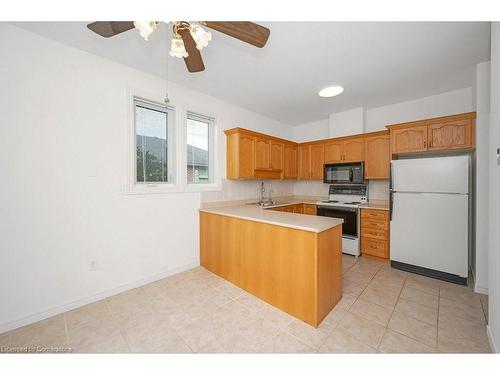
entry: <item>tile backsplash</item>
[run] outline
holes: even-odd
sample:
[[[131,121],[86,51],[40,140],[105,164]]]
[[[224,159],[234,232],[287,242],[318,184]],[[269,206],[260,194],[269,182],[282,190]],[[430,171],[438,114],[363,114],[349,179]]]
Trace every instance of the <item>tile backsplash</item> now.
[[[253,181],[235,180],[222,179],[222,189],[218,191],[201,192],[201,202],[208,202],[231,201],[253,199],[258,200],[260,189],[260,180]],[[266,191],[264,197],[268,196],[269,189],[272,189],[272,197],[287,196],[306,196],[327,197],[329,184],[325,184],[321,181],[291,181],[269,180],[264,181]],[[369,199],[382,200],[389,200],[389,182],[386,180],[369,181]]]
[[[243,181],[222,179],[222,191],[204,192],[201,195],[201,202],[210,202],[240,200],[253,199],[258,200],[260,192],[261,180],[251,181]],[[264,194],[267,198],[271,188],[273,197],[284,196],[290,196],[294,194],[293,190],[294,181],[269,180],[265,180],[264,184],[266,191]]]
[[[389,199],[389,181],[387,180],[373,180],[369,182],[369,199],[376,200],[383,200],[388,201]]]

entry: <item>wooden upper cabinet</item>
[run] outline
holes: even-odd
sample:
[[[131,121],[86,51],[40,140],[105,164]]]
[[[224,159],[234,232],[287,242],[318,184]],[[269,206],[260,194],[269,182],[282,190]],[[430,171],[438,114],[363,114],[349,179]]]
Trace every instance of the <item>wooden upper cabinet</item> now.
[[[271,158],[270,151],[270,145],[271,141],[267,139],[261,138],[256,138],[255,143],[255,169],[270,169],[270,162]]]
[[[390,137],[389,134],[374,136],[365,139],[365,179],[389,179],[390,169],[390,161],[391,157],[390,152]]]
[[[357,138],[355,139],[347,140],[343,142],[343,161],[364,161],[364,138]]]
[[[452,149],[463,148],[470,148],[473,146],[472,119],[463,119],[458,120],[428,125],[428,150],[434,150]]]
[[[298,159],[298,150],[296,146],[285,144],[284,147],[284,160],[283,179],[297,179]]]
[[[310,146],[311,171],[310,178],[316,180],[323,180],[324,160],[324,144],[314,144]]]
[[[329,163],[334,163],[342,161],[343,153],[343,144],[340,140],[336,142],[328,142],[324,144],[324,163],[328,164]]]
[[[249,179],[254,178],[254,157],[255,137],[242,133],[232,133],[227,136],[226,152],[227,162],[226,174],[228,179]]]
[[[310,146],[298,146],[298,179],[310,179],[311,171],[311,163],[310,150]]]
[[[395,154],[417,152],[422,152],[427,151],[427,125],[422,125],[418,126],[414,126],[398,129],[391,129],[392,154]]]
[[[476,112],[460,114],[400,124],[386,126],[390,130],[391,144],[391,150],[392,154],[423,152],[432,152],[451,151],[459,149],[471,149],[475,147],[475,124]]]
[[[283,143],[280,143],[275,141],[271,141],[270,150],[271,157],[270,162],[270,168],[273,169],[281,171],[283,170],[284,158],[284,147]]]

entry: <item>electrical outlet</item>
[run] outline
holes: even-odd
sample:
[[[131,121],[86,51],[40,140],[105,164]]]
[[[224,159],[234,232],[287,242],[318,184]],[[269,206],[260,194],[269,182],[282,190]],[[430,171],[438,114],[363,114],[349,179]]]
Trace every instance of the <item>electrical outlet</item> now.
[[[89,269],[90,271],[94,271],[98,269],[97,268],[98,265],[96,260],[91,260],[89,263]]]

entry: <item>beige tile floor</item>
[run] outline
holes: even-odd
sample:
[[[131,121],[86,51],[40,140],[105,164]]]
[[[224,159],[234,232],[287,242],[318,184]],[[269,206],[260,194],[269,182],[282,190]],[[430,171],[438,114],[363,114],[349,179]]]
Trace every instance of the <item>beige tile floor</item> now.
[[[358,259],[343,255],[343,298],[317,329],[310,326],[267,304],[200,267],[173,276],[4,334],[0,335],[0,346],[9,347],[37,346],[70,348],[70,352],[89,353],[275,353],[374,353],[491,352],[485,332],[487,304],[485,296],[473,293],[471,289],[391,269],[388,263],[362,257]]]

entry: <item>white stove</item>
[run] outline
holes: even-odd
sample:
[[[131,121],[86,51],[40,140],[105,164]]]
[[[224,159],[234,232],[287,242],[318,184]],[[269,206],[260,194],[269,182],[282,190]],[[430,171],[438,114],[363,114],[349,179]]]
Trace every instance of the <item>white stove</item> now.
[[[360,229],[360,223],[359,206],[367,201],[368,188],[366,184],[358,185],[330,185],[329,190],[329,196],[328,200],[316,202],[317,208],[317,215],[331,217],[340,218],[344,220],[343,229],[343,240],[342,242],[343,252],[349,254],[356,256],[360,256],[360,245],[359,241]]]

